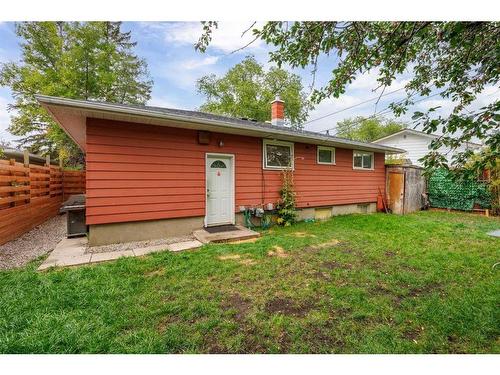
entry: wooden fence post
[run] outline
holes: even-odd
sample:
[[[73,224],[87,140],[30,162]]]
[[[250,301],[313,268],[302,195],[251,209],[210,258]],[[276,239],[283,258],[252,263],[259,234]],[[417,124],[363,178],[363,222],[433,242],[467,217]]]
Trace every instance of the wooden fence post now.
[[[29,152],[26,148],[23,153],[24,153],[24,167],[29,168]]]
[[[28,149],[24,149],[23,153],[24,159],[24,167],[29,169],[26,171],[29,171],[28,172],[24,174],[27,178],[28,176],[28,184],[29,192],[28,197],[25,201],[26,205],[30,203],[31,193],[31,187],[30,168],[30,162],[29,151]]]
[[[14,166],[15,166],[15,159],[9,159],[9,165]],[[9,205],[10,207],[14,207],[16,204],[16,202],[15,201],[11,201]],[[12,170],[11,169],[9,173],[11,176],[15,176],[15,172]],[[16,192],[14,191],[10,193],[10,196],[13,197],[16,195]],[[12,181],[11,184],[12,186]],[[13,179],[14,181],[14,178]]]

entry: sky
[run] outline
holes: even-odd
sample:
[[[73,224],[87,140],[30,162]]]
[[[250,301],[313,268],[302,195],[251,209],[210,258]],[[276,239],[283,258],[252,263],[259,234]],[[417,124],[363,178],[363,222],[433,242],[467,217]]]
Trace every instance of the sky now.
[[[203,102],[204,97],[196,92],[196,80],[204,75],[211,74],[221,75],[248,55],[252,55],[268,69],[273,65],[268,61],[271,48],[259,40],[239,52],[231,53],[248,43],[252,38],[251,33],[242,34],[253,22],[221,22],[218,29],[214,31],[212,43],[205,53],[196,52],[193,46],[202,32],[200,22],[123,22],[122,31],[131,31],[133,40],[137,41],[136,54],[146,59],[154,83],[150,105],[184,109],[197,109]],[[397,77],[392,86],[385,89],[385,93],[397,92],[384,96],[376,103],[382,89],[374,90],[379,86],[376,80],[378,72],[374,70],[367,74],[358,76],[354,82],[348,86],[346,92],[339,99],[327,99],[318,104],[309,114],[308,122],[303,126],[307,130],[321,132],[334,128],[337,122],[349,117],[362,116],[370,116],[385,109],[391,102],[402,99],[405,95],[404,90],[400,90],[411,77],[409,72]],[[20,61],[20,39],[14,33],[14,22],[0,22],[0,64],[11,61]],[[0,138],[15,144],[15,137],[8,132],[10,117],[7,107],[13,100],[9,88],[0,87]],[[453,107],[453,103],[438,96],[422,98],[400,119],[411,124],[411,114],[415,111],[424,111],[430,107],[441,106],[439,113],[448,114]],[[319,68],[316,75],[315,87],[320,87],[330,79],[332,70],[336,63],[335,58],[323,56],[319,61]],[[479,107],[495,99],[500,99],[500,90],[496,87],[486,87],[476,100],[474,107]],[[304,69],[288,69],[299,75],[308,93],[312,82],[311,68]],[[368,102],[350,109],[346,108],[368,100]],[[324,117],[338,110],[336,115]],[[386,117],[391,117],[391,113],[387,112]]]

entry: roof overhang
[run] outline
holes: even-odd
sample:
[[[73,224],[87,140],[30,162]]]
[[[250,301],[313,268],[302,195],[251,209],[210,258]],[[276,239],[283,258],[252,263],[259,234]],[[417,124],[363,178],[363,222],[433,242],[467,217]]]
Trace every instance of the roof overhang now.
[[[420,131],[412,129],[403,129],[401,130],[373,141],[373,143],[377,143],[388,140],[396,136],[406,133],[413,135],[431,139],[435,139],[439,138],[439,136],[435,134],[430,134]],[[474,142],[465,142],[466,146],[473,148],[473,149],[477,149],[482,147],[482,145]]]
[[[410,129],[403,129],[396,132],[378,139],[374,140],[373,143],[377,143],[394,137],[405,133],[413,134],[414,135],[434,139],[439,137],[433,134],[429,134],[424,132],[417,131]]]
[[[341,139],[320,134],[312,134],[308,132],[300,133],[287,128],[279,129],[273,128],[253,127],[217,120],[200,118],[177,114],[165,113],[154,108],[138,108],[124,105],[37,95],[36,98],[40,103],[84,152],[86,148],[86,118],[104,119],[136,123],[141,124],[210,131],[215,132],[281,140],[369,151],[389,153],[401,153],[405,151],[398,148],[368,143]]]

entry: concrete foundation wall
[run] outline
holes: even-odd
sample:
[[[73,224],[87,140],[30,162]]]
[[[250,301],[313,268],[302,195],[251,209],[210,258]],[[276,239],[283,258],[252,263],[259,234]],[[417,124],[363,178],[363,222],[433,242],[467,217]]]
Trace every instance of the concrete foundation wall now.
[[[331,207],[309,208],[298,210],[297,214],[299,215],[297,217],[299,221],[308,219],[323,220],[327,219],[333,216],[343,215],[357,213],[372,213],[376,212],[376,203],[372,202],[373,203],[358,204],[336,205]]]
[[[204,224],[204,217],[193,217],[189,218],[181,218],[130,222],[106,224],[95,224],[89,226],[89,246],[97,246],[115,243],[139,241],[187,235],[190,235],[194,230],[202,228]],[[297,210],[297,218],[299,222],[308,219],[325,220],[332,216],[356,213],[371,213],[376,212],[376,203],[369,203],[365,204],[357,204],[339,205],[330,207],[308,208]],[[242,213],[236,213],[236,224],[243,225],[245,220]],[[252,222],[256,225],[260,225],[260,220],[253,217]]]
[[[141,221],[118,223],[89,225],[89,246],[97,246],[115,243],[139,241],[179,236],[190,235],[195,229],[199,229],[203,227],[204,221],[204,217],[193,217],[189,218],[183,218]]]

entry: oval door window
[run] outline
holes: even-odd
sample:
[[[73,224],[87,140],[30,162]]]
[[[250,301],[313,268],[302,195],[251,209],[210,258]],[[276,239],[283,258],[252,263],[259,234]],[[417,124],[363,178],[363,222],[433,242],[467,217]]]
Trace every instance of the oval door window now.
[[[224,162],[220,160],[217,160],[213,162],[210,167],[213,168],[226,168],[226,166]]]

